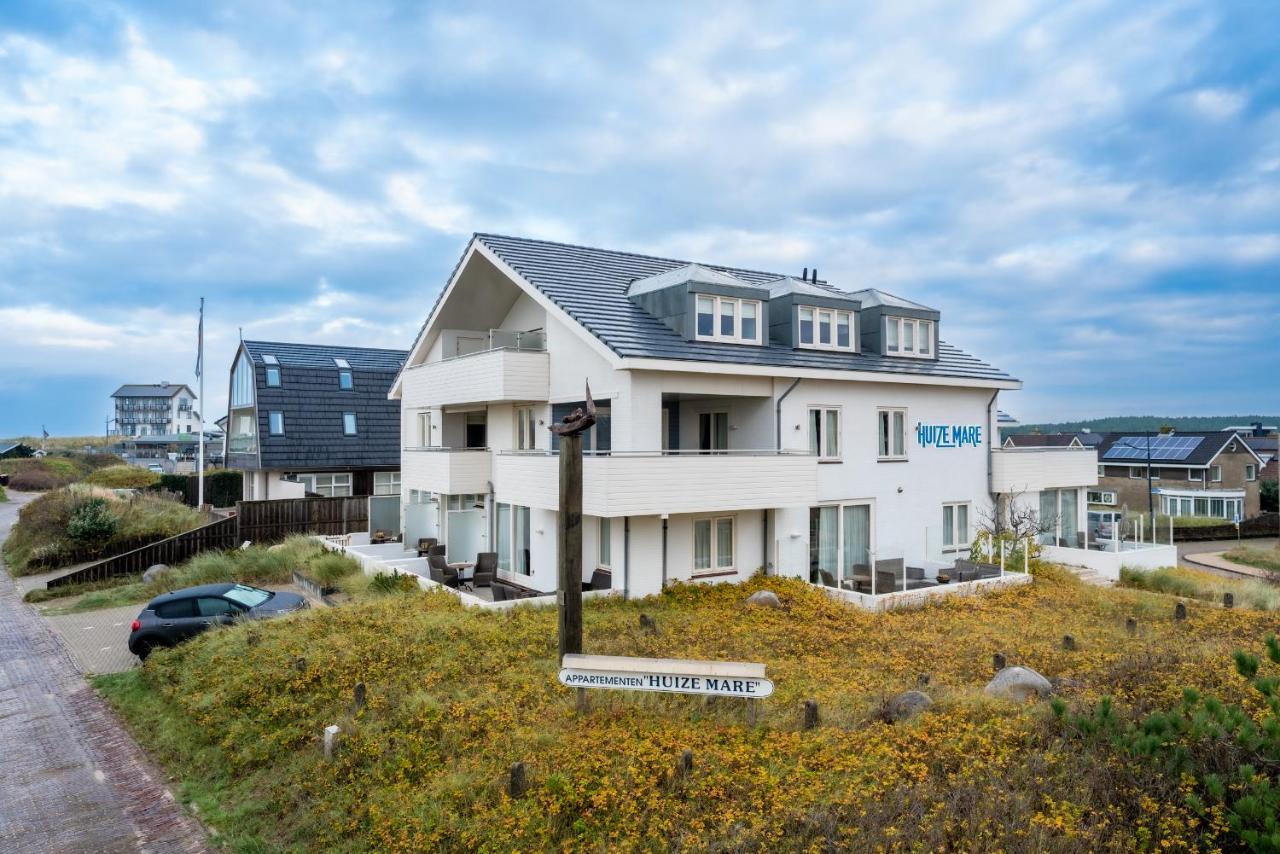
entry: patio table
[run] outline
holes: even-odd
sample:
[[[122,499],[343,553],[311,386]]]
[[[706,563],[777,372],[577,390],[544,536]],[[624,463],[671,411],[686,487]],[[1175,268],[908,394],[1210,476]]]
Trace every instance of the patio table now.
[[[475,562],[457,562],[448,564],[449,567],[457,571],[460,587],[465,584],[467,590],[474,591],[473,583]]]

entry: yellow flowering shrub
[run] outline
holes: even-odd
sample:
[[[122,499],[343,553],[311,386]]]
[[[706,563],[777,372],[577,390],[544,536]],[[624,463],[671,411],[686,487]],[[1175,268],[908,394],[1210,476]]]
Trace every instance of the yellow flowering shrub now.
[[[676,586],[660,596],[637,601],[589,600],[585,612],[585,648],[592,653],[764,662],[777,690],[749,726],[741,700],[594,690],[587,714],[576,714],[574,692],[557,684],[555,610],[467,611],[447,594],[413,594],[213,632],[150,659],[143,670],[98,681],[140,738],[201,802],[201,813],[238,848],[422,851],[745,849],[750,850],[1172,850],[1214,846],[1225,828],[1194,815],[1177,794],[1177,779],[1161,802],[1114,757],[1083,752],[1062,738],[1045,703],[1015,705],[983,696],[996,652],[1053,678],[1066,698],[1088,704],[1107,694],[1136,714],[1177,701],[1184,684],[1236,698],[1241,688],[1216,663],[1268,631],[1266,615],[1191,602],[1187,621],[1173,621],[1174,599],[1145,592],[1084,586],[1059,569],[1043,566],[1034,584],[983,597],[942,600],[923,609],[874,615],[844,604],[799,581],[760,577],[742,585]],[[935,704],[912,720],[891,725],[881,715],[887,698],[922,684]],[[343,728],[337,757],[326,764],[319,747],[322,728],[335,722]],[[509,768],[526,762],[529,790],[514,800],[506,793]],[[747,606],[747,595],[765,587],[781,596],[782,609]],[[803,731],[801,707],[810,698],[820,705],[820,727]],[[685,749],[693,752],[692,774],[674,773]],[[352,690],[367,685],[367,703],[356,710]],[[641,613],[657,619],[657,634],[640,629]]]

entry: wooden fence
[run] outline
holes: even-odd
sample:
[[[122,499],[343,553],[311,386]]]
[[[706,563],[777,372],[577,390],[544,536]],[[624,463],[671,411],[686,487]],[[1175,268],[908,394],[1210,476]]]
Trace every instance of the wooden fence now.
[[[49,580],[45,586],[49,589],[72,584],[99,581],[109,578],[140,573],[155,564],[176,564],[186,560],[203,551],[233,548],[238,544],[236,517],[228,517],[181,534],[89,565]]]
[[[368,530],[368,496],[357,497],[281,499],[277,500],[243,501],[237,503],[237,518],[239,522],[239,540],[257,543],[276,542],[291,534],[344,534]]]

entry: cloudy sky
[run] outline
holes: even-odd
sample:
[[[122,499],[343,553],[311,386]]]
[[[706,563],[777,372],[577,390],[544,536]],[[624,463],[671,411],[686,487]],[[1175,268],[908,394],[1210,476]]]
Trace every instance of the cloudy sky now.
[[[941,308],[946,338],[1026,381],[1003,405],[1025,421],[1117,414],[1217,414],[1280,409],[1280,18],[1268,3],[1041,2],[842,4],[452,4],[224,2],[192,5],[6,0],[0,7],[0,436],[48,429],[55,434],[102,432],[112,389],[121,382],[192,382],[197,298],[208,297],[208,414],[224,413],[226,374],[238,336],[406,347],[472,231],[498,231],[790,273],[809,265],[840,287],[876,286]]]

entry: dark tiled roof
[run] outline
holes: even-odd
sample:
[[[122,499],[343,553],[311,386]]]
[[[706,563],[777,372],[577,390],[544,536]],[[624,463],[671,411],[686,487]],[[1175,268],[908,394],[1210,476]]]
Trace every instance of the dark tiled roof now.
[[[289,366],[333,368],[335,358],[345,359],[352,367],[397,372],[407,357],[407,352],[403,350],[258,341],[243,341],[245,349],[255,364],[266,364],[262,356],[273,355],[281,366]]]
[[[784,367],[866,371],[985,380],[1011,381],[1013,377],[942,341],[938,342],[939,359],[931,360],[793,349],[780,345],[754,346],[688,341],[627,298],[626,289],[633,280],[656,275],[692,262],[529,239],[477,233],[478,240],[620,357],[683,360]],[[698,262],[703,267],[726,272],[750,284],[759,285],[779,278],[782,274],[739,269]]]
[[[337,470],[377,467],[400,468],[400,401],[387,399],[387,393],[407,355],[406,351],[248,341],[243,344],[254,362],[261,469],[286,471]],[[267,387],[263,355],[275,355],[281,368],[281,387]],[[353,390],[341,390],[335,357],[347,360],[353,370]],[[268,419],[271,410],[283,413],[284,436],[270,436]],[[343,434],[343,412],[356,413],[357,436]]]
[[[180,383],[176,384],[124,384],[111,397],[154,397],[171,398],[185,388],[189,394],[195,394],[185,385]]]
[[[1220,431],[1177,431],[1173,436],[1188,437],[1200,436],[1203,440],[1183,459],[1162,459],[1153,453],[1152,462],[1167,467],[1194,466],[1206,466],[1226,447],[1233,437],[1239,438],[1235,433]],[[1139,466],[1146,464],[1145,456],[1135,458],[1115,459],[1106,458],[1107,452],[1120,440],[1127,437],[1137,440],[1130,444],[1143,450],[1145,434],[1139,431],[1103,433],[1103,438],[1098,447],[1099,464]]]

